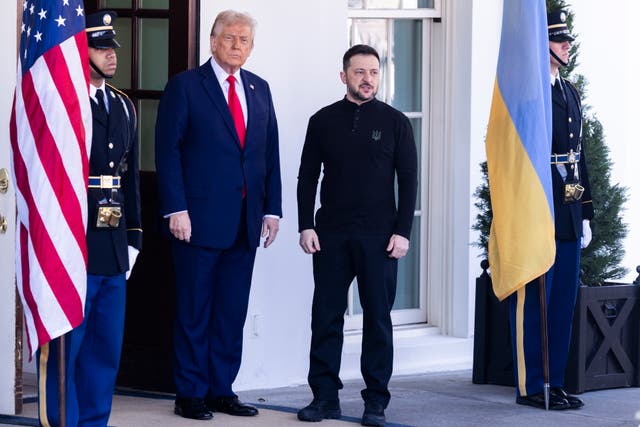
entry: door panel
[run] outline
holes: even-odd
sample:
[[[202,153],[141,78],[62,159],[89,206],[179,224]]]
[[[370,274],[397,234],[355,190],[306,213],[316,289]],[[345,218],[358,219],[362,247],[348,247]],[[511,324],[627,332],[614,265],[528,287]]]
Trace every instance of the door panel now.
[[[196,65],[197,41],[196,19],[198,7],[198,0],[94,0],[85,2],[87,13],[106,8],[117,11],[119,17],[116,23],[117,38],[122,46],[118,51],[118,69],[113,83],[129,95],[136,106],[139,124],[141,202],[143,230],[143,247],[127,285],[126,319],[123,348],[117,386],[170,392],[174,390],[172,371],[173,350],[174,278],[169,241],[161,233],[162,218],[158,216],[157,196],[158,192],[154,158],[155,124],[158,103],[167,80],[170,76]]]

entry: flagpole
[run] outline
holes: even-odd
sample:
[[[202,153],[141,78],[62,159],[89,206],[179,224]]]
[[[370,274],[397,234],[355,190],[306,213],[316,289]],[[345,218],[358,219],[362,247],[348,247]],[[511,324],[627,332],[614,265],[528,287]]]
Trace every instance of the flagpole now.
[[[58,379],[59,423],[60,427],[66,427],[66,366],[65,335],[63,334],[57,338],[58,342]]]
[[[546,287],[545,282],[545,274],[543,274],[538,278],[539,286],[540,312],[541,324],[540,322],[541,332],[542,354],[542,366],[544,387],[543,385],[545,404],[545,409],[549,410],[550,393],[549,370],[548,332],[547,325]]]

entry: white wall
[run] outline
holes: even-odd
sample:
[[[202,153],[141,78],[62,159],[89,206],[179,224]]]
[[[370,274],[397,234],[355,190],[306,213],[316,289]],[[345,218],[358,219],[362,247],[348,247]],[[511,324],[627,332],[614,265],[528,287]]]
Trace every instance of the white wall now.
[[[298,246],[296,191],[297,174],[301,150],[309,117],[320,108],[341,98],[344,94],[344,87],[339,79],[342,55],[347,48],[347,3],[343,0],[326,0],[315,2],[293,2],[289,0],[219,0],[201,2],[201,59],[201,63],[209,57],[209,37],[211,26],[218,12],[229,9],[249,12],[258,22],[254,50],[244,67],[266,79],[270,84],[279,125],[282,178],[283,184],[283,218],[276,242],[267,250],[260,248],[257,255],[247,321],[245,328],[244,356],[240,373],[234,387],[238,390],[249,388],[274,387],[306,382],[310,336],[310,317],[313,286],[310,256],[305,255]]]
[[[0,234],[0,301],[2,305],[0,312],[0,413],[13,414],[15,406],[14,397],[15,368],[14,359],[15,327],[15,263],[12,255],[15,251],[14,241],[15,231],[15,195],[12,181],[8,193],[0,195],[0,215],[6,216],[9,227],[5,234]],[[16,13],[11,13],[14,7],[6,7],[6,13],[0,14],[0,47],[0,57],[5,58],[0,67],[0,168],[5,168],[10,171],[9,121],[15,85],[16,71]]]
[[[476,200],[473,195],[476,188],[482,181],[482,175],[480,169],[480,163],[486,160],[485,139],[494,85],[499,47],[502,21],[502,0],[474,0],[473,15],[472,58],[472,87],[470,132],[471,136],[470,153],[470,225],[475,222],[478,210],[473,206]],[[470,229],[469,238],[469,285],[475,289],[475,279],[482,271],[480,264],[482,259],[480,249],[470,245],[478,240],[480,234]],[[469,320],[473,323],[473,317]]]
[[[574,30],[580,47],[576,72],[584,75],[588,82],[587,91],[587,102],[603,126],[606,144],[610,149],[610,157],[612,161],[611,179],[612,183],[628,187],[629,199],[625,205],[623,220],[629,226],[629,233],[624,242],[626,253],[622,265],[629,269],[629,274],[620,281],[630,282],[639,276],[635,269],[640,263],[640,189],[638,175],[638,167],[640,155],[640,145],[637,141],[636,121],[640,113],[640,86],[637,82],[637,71],[640,66],[640,57],[637,53],[637,17],[640,12],[640,3],[629,0],[615,2],[615,25],[614,34],[604,36],[602,32],[602,2],[595,0],[572,1],[571,9],[574,14]]]

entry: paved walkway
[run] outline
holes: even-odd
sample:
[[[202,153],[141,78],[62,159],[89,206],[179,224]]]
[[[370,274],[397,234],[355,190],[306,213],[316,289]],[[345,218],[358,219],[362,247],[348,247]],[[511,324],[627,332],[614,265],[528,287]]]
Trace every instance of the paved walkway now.
[[[471,384],[471,371],[456,371],[452,372],[393,377],[390,385],[392,400],[386,412],[389,427],[426,426],[449,427],[482,426],[501,427],[589,427],[636,427],[640,425],[640,388],[614,389],[588,392],[581,395],[586,407],[570,411],[544,411],[515,404],[515,390],[509,387]],[[241,400],[259,405],[260,413],[257,417],[245,418],[233,417],[217,413],[212,421],[191,421],[173,415],[173,396],[138,393],[132,395],[122,392],[115,396],[113,410],[109,425],[116,427],[162,427],[166,426],[223,427],[247,426],[252,427],[285,427],[289,426],[344,427],[359,425],[362,407],[359,391],[362,387],[362,381],[348,381],[340,394],[343,416],[341,420],[326,420],[319,424],[309,424],[298,422],[295,412],[310,401],[311,395],[307,386],[239,392]],[[35,418],[36,404],[32,402],[25,404],[25,413],[20,417],[0,416],[0,426],[37,425]]]

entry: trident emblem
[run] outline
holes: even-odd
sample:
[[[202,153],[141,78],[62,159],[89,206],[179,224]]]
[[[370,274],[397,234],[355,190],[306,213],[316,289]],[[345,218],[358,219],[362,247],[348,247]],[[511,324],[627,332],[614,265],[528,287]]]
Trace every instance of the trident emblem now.
[[[382,133],[380,130],[375,130],[373,131],[372,132],[372,136],[371,136],[374,141],[378,141],[381,139]]]

